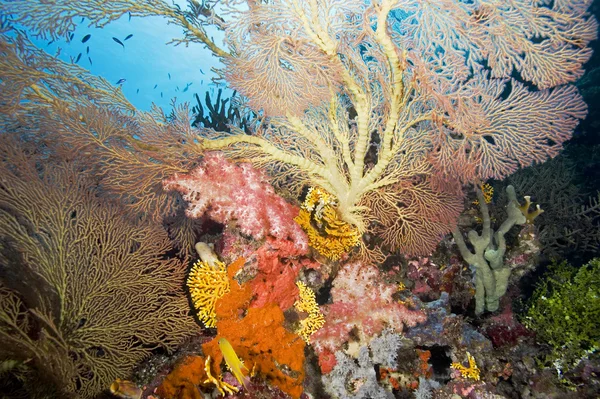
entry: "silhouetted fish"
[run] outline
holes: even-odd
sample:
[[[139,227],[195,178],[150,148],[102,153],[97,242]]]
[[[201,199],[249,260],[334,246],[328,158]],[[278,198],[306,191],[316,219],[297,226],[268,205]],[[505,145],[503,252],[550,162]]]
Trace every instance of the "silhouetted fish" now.
[[[111,38],[117,43],[124,47],[124,45],[118,38],[114,37]]]
[[[136,91],[136,94],[139,94],[139,87]]]
[[[54,40],[50,41],[47,43],[47,46],[52,45],[50,44],[54,43]]]
[[[133,34],[131,34],[127,35],[124,39],[124,41],[125,41],[131,38],[132,36],[133,38]]]
[[[79,63],[77,62],[81,59],[82,53],[79,53],[76,59],[75,58],[75,63]]]
[[[82,17],[81,22],[79,23],[83,23],[85,19],[85,17]]]
[[[87,42],[91,37],[91,34],[88,34],[84,36],[81,41],[83,43]]]
[[[90,65],[94,65],[92,63],[92,60],[89,56],[88,58]]]
[[[163,97],[163,93],[161,91],[160,95],[162,99]]]
[[[69,41],[72,41],[74,37],[74,33],[71,33],[69,37]]]
[[[89,46],[87,46],[86,50],[86,54],[89,54]]]
[[[156,89],[158,85],[156,83],[153,89]]]
[[[201,70],[203,69],[199,69],[200,73],[202,73],[204,76],[205,73]]]
[[[129,21],[131,21],[132,16],[131,12],[127,13],[129,14]]]
[[[169,80],[171,80],[171,75],[169,72],[168,75]]]
[[[126,83],[126,79],[124,78],[119,79],[116,83],[118,85],[122,85],[125,81]]]

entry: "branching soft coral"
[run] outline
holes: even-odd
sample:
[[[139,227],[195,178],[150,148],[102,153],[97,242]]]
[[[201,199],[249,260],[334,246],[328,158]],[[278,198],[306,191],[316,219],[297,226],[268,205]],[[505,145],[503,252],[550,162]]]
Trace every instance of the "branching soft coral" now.
[[[306,235],[293,219],[298,213],[298,209],[288,203],[281,197],[277,195],[267,180],[266,175],[249,164],[234,164],[218,153],[207,153],[201,165],[186,174],[178,173],[163,182],[165,190],[175,190],[180,192],[188,203],[187,215],[196,218],[206,215],[217,222],[226,224],[234,221],[242,233],[260,239],[269,236],[284,240],[289,238],[299,249],[306,250],[308,245]]]
[[[403,305],[394,300],[392,296],[397,289],[396,285],[384,283],[380,278],[379,272],[375,267],[358,262],[345,265],[340,271],[333,284],[331,295],[333,299],[333,304],[322,307],[326,322],[323,328],[312,335],[311,340],[317,351],[325,356],[338,350],[349,338],[351,330],[355,330],[362,345],[368,344],[372,338],[381,332],[387,325],[397,332],[401,332],[404,325],[413,326],[420,322],[425,321],[426,317],[422,312],[409,310]]]

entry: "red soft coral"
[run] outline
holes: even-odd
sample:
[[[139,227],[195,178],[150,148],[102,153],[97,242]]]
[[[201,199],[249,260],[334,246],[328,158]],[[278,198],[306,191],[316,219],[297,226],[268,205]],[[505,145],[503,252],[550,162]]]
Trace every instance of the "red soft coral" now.
[[[306,253],[303,251],[298,251],[290,241],[268,239],[263,246],[256,251],[257,274],[252,283],[252,288],[255,295],[255,299],[252,303],[252,307],[260,307],[270,303],[277,303],[282,310],[286,310],[293,305],[298,296],[298,289],[295,283],[298,273],[302,267],[315,268],[319,266],[318,263],[302,257]]]
[[[300,250],[306,250],[308,246],[306,235],[293,219],[298,213],[298,208],[288,203],[274,191],[265,174],[247,163],[235,164],[229,161],[221,153],[208,153],[200,165],[188,173],[177,173],[163,182],[164,190],[177,190],[188,203],[187,216],[194,218],[198,218],[206,214],[212,220],[224,224],[234,221],[242,233],[260,239],[268,236],[292,241]]]

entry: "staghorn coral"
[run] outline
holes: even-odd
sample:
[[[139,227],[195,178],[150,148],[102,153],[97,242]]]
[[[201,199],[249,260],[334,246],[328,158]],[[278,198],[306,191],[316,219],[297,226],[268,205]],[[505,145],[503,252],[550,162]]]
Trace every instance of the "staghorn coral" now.
[[[0,278],[3,293],[0,303],[0,359],[26,359],[30,380],[23,385],[28,389],[39,390],[46,396],[92,398],[110,386],[111,382],[130,373],[134,365],[150,355],[153,348],[171,351],[196,330],[194,320],[188,316],[187,300],[181,289],[186,266],[177,258],[169,259],[165,256],[172,248],[169,238],[161,226],[149,221],[131,219],[123,214],[117,203],[99,200],[97,184],[81,166],[71,162],[48,164],[43,153],[26,153],[27,144],[6,133],[0,137],[0,258]]]
[[[230,98],[225,99],[221,99],[223,89],[219,88],[217,94],[214,105],[211,100],[210,93],[206,90],[204,105],[197,94],[193,94],[198,104],[191,109],[194,116],[191,126],[209,128],[220,131],[230,131],[229,125],[234,125],[245,131],[248,131],[248,123],[252,120],[251,115],[241,115],[240,110],[239,103],[236,98],[236,92],[234,92]],[[205,106],[209,110],[205,116]],[[226,107],[229,101],[229,107]]]

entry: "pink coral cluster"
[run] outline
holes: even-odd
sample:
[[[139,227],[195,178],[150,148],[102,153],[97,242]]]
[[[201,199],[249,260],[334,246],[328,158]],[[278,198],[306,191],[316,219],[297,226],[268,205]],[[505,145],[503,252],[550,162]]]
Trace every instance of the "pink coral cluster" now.
[[[413,326],[426,320],[425,314],[420,311],[410,311],[405,305],[394,300],[392,296],[397,290],[397,286],[385,283],[382,279],[379,271],[376,267],[358,262],[346,264],[340,271],[333,284],[331,294],[334,304],[322,306],[326,321],[325,326],[310,337],[320,357],[321,364],[327,364],[331,354],[340,349],[349,338],[351,330],[355,329],[362,344],[366,344],[387,326],[398,332],[402,331],[404,325]]]
[[[193,218],[198,218],[204,215],[219,223],[226,224],[234,221],[242,233],[259,239],[269,236],[283,240],[289,239],[301,250],[305,251],[308,247],[307,234],[292,220],[298,213],[298,208],[288,203],[276,193],[263,172],[246,163],[236,164],[227,160],[221,153],[209,153],[204,156],[203,163],[188,173],[177,173],[163,182],[164,189],[178,191],[188,203],[187,215]]]

